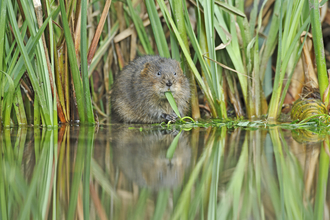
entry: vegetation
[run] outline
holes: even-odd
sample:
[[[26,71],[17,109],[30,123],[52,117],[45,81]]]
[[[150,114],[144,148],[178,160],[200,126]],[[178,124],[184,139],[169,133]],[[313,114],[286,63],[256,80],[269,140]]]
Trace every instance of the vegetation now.
[[[329,84],[326,70],[319,9],[327,1],[270,0],[266,1],[220,0],[128,0],[122,1],[100,0],[92,1],[70,0],[64,1],[0,0],[0,220],[13,219],[90,219],[203,219],[323,219],[324,212],[328,216],[326,195],[329,166]],[[117,127],[109,128],[89,126],[71,127],[63,125],[58,127],[58,123],[76,122],[91,125],[109,118],[111,108],[109,99],[113,81],[118,73],[131,60],[143,54],[159,54],[179,61],[191,84],[191,117],[177,116],[188,123],[162,124],[153,131],[148,127],[125,127],[125,132],[133,132],[133,138],[162,137],[174,133],[173,138],[155,160],[189,163],[185,169],[179,170],[180,183],[168,187],[142,186],[126,177],[115,159],[123,158],[130,166],[139,154],[135,151],[121,157],[117,155],[114,139],[126,140],[127,136],[113,135]],[[295,121],[279,125],[272,121],[278,120],[294,74],[303,54],[303,62],[308,66],[306,44],[309,40],[308,31],[312,33],[315,52],[311,52],[317,64],[317,85],[311,88],[313,92],[320,91],[321,102],[299,100],[292,114]],[[186,162],[180,155],[180,144],[189,135],[186,147],[191,154]],[[154,166],[143,172],[146,177],[155,170],[159,179],[165,177]],[[201,119],[200,107],[212,116],[212,120]],[[227,109],[234,109],[237,119],[228,119]],[[165,93],[171,105],[175,106],[171,93]],[[285,135],[290,130],[295,141]],[[315,114],[301,113],[302,108]],[[35,127],[18,126],[31,124]],[[247,4],[253,2],[249,10]]]
[[[328,148],[321,147],[320,141],[328,142],[328,135],[312,139],[308,137],[309,142],[303,142],[302,132],[292,139],[287,125],[284,129],[278,126],[272,127],[268,131],[264,129],[255,130],[252,124],[236,124],[235,130],[230,123],[215,127],[199,128],[178,132],[166,152],[161,146],[143,146],[144,142],[135,149],[132,155],[129,146],[117,146],[108,137],[112,135],[110,129],[102,128],[96,133],[93,126],[82,126],[79,131],[63,125],[59,130],[32,128],[5,129],[0,135],[0,168],[2,175],[0,179],[0,219],[26,219],[26,215],[34,219],[168,219],[220,219],[246,219],[250,218],[261,219],[323,219],[322,214],[328,215],[329,198],[324,198],[328,187],[327,180],[329,164]],[[167,130],[147,127],[142,128],[124,129],[134,135],[130,138],[135,140],[141,137],[155,141],[159,133]],[[167,160],[172,161],[173,167],[168,167]],[[118,139],[129,138],[123,133]],[[186,137],[190,139],[188,146],[184,140]],[[128,171],[135,166],[134,174]],[[149,155],[147,162],[142,159]],[[315,137],[315,125],[312,131]],[[147,182],[138,181],[143,179]]]
[[[309,3],[305,1],[254,1],[251,11],[244,10],[244,0],[231,0],[223,2],[217,0],[205,1],[152,1],[128,0],[124,2],[107,0],[88,2],[79,0],[63,1],[21,1],[1,0],[0,26],[4,27],[0,31],[0,118],[3,127],[28,124],[51,126],[57,126],[58,120],[62,123],[77,121],[90,124],[95,124],[94,112],[103,117],[110,114],[109,96],[113,80],[120,69],[137,55],[155,54],[176,59],[180,62],[191,84],[192,119],[200,119],[199,101],[210,112],[212,117],[226,119],[228,105],[235,110],[236,117],[258,118],[268,113],[268,119],[275,119],[279,117],[295,66],[301,56],[303,44],[299,39],[303,32],[312,29],[322,101],[328,104],[328,84],[323,48],[322,37],[319,10],[319,1],[314,0]],[[272,58],[276,60],[274,83],[272,70],[267,68]],[[265,92],[272,94],[268,109]],[[198,98],[200,91],[204,94],[205,101]],[[273,85],[274,91],[269,91],[268,85]],[[287,78],[287,85],[283,87]]]

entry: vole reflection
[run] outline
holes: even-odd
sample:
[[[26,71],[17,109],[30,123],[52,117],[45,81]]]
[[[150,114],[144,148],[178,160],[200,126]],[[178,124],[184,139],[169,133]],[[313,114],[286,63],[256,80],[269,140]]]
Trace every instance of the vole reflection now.
[[[119,129],[113,129],[112,136],[113,157],[114,163],[124,174],[128,179],[140,186],[146,186],[152,189],[157,190],[161,188],[170,188],[178,186],[182,181],[185,172],[190,165],[191,155],[191,150],[189,142],[188,133],[183,131],[179,134],[176,130],[172,131],[164,130],[141,130],[135,129],[131,130],[126,127],[123,127]],[[180,137],[173,158],[170,159],[166,158],[166,153],[176,135],[180,135]]]

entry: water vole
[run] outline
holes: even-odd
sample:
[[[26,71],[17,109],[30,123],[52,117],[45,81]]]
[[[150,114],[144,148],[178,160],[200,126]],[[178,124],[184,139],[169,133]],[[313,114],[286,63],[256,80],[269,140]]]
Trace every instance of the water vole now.
[[[155,56],[144,56],[136,59],[125,66],[115,81],[113,87],[113,91],[111,96],[111,100],[113,117],[118,121],[141,123],[156,123],[165,121],[173,121],[177,118],[165,96],[165,91],[171,91],[180,112],[181,116],[186,115],[189,109],[189,105],[190,89],[188,80],[183,73],[178,62],[176,60]]]

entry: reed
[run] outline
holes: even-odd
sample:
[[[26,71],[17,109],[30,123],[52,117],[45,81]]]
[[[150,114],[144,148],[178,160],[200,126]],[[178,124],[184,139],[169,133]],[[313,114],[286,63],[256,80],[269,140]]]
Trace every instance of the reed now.
[[[275,0],[273,5],[265,0],[261,6],[255,0],[247,17],[243,0],[234,1],[202,0],[194,2],[182,0],[178,1],[128,1],[123,4],[103,0],[89,4],[85,1],[59,1],[58,3],[46,1],[16,1],[1,0],[0,26],[6,28],[0,29],[0,81],[1,85],[0,116],[2,126],[23,125],[28,123],[27,111],[32,107],[35,125],[56,126],[58,122],[65,123],[72,121],[91,124],[95,123],[94,108],[103,116],[110,112],[109,101],[106,97],[110,90],[111,81],[120,69],[137,55],[156,54],[166,57],[171,57],[181,62],[183,69],[190,81],[192,118],[199,119],[201,93],[204,97],[203,106],[208,109],[213,118],[227,119],[227,111],[228,105],[234,108],[237,117],[259,118],[268,113],[268,119],[278,119],[281,109],[289,84],[282,90],[287,73],[289,80],[296,62],[300,56],[302,44],[298,41],[300,34],[308,29],[311,23],[318,71],[321,97],[325,93],[324,101],[328,103],[327,80],[323,43],[315,39],[322,39],[318,7],[325,3],[310,0],[310,4],[303,1],[285,1]],[[276,59],[274,83],[269,60]],[[14,93],[9,89],[8,78],[4,73],[8,74],[14,83]],[[265,97],[271,93],[271,100],[268,107]],[[271,11],[271,19],[266,16]],[[10,111],[13,104],[15,111]],[[93,12],[93,16],[89,16],[89,12]]]

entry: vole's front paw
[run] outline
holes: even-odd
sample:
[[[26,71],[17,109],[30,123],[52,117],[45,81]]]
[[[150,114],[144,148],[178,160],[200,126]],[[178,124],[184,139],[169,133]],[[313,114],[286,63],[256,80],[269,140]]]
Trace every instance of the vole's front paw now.
[[[166,123],[169,122],[169,121],[174,123],[177,119],[178,117],[176,115],[172,115],[164,113],[160,116],[164,119],[165,119]]]

